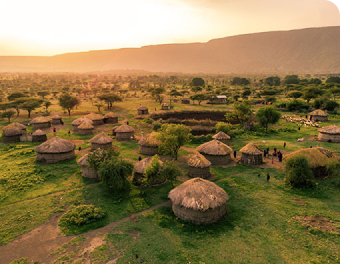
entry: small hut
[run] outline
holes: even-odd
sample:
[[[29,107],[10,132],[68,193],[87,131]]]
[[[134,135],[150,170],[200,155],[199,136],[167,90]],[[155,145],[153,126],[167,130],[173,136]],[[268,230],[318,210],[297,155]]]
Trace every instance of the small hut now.
[[[116,139],[120,141],[124,141],[133,140],[134,138],[134,129],[130,126],[125,124],[120,126],[113,132],[116,134]]]
[[[140,106],[137,110],[137,114],[140,115],[145,115],[149,114],[148,109],[148,108],[144,106]]]
[[[94,126],[100,125],[104,124],[104,117],[98,114],[96,114],[92,112],[91,113],[83,117],[90,119],[91,120],[92,120]]]
[[[86,118],[82,117],[84,118],[79,118],[74,120],[71,124],[72,124],[72,131],[76,132],[78,131],[78,127],[81,123],[86,122],[92,125],[93,125],[93,121],[87,118]]]
[[[225,133],[221,131],[219,132],[212,137],[212,138],[221,142],[225,144],[228,144],[230,139],[230,136]]]
[[[188,161],[188,176],[192,178],[202,178],[204,179],[209,177],[210,175],[210,170],[211,162],[207,160],[204,156],[199,153],[195,153]]]
[[[46,128],[52,127],[51,126],[51,120],[49,118],[45,117],[37,117],[33,119],[32,120],[31,122],[33,130],[41,129]]]
[[[50,163],[55,163],[67,160],[69,160],[76,158],[74,150],[76,145],[64,139],[57,137],[55,137],[50,139],[38,146],[35,150],[37,154],[36,160],[41,162]]]
[[[114,124],[118,123],[118,116],[112,112],[109,112],[105,114],[104,117],[104,123],[110,124]]]
[[[309,114],[309,120],[314,121],[328,121],[328,113],[322,110],[318,109],[310,113]]]
[[[212,140],[201,145],[196,148],[197,151],[210,161],[213,166],[221,166],[226,165],[232,161],[231,156],[232,152],[233,152],[232,148],[225,144],[221,142],[216,140]]]
[[[2,128],[3,132],[2,135],[3,139],[3,143],[11,143],[20,142],[20,138],[23,132],[23,130],[18,127],[11,124]]]
[[[193,178],[183,183],[169,192],[169,197],[172,202],[172,208],[175,215],[180,218],[196,224],[208,224],[213,223],[221,219],[226,213],[226,202],[229,198],[227,193],[221,188],[214,183],[200,178]]]
[[[91,144],[91,150],[94,150],[99,148],[105,150],[103,149],[107,149],[112,148],[112,145],[113,139],[111,138],[103,132],[95,136],[91,139],[89,141]]]
[[[133,180],[134,184],[139,185],[141,184],[141,180],[145,171],[146,167],[149,165],[152,160],[153,156],[151,157],[145,158],[135,164],[134,169],[133,176]],[[160,179],[155,179],[155,181],[151,184],[159,184],[164,182],[166,180],[162,178],[158,178]],[[160,166],[163,166],[163,163],[160,159],[159,162]]]
[[[63,123],[62,120],[61,116],[57,115],[55,115],[51,117],[52,121],[52,125],[58,125]]]
[[[163,103],[161,106],[161,110],[169,110],[169,105],[167,103]]]
[[[87,163],[88,154],[86,154],[80,158],[77,162],[81,167],[82,175],[85,178],[90,178],[94,179],[98,178],[98,175],[94,169],[89,167]]]
[[[7,127],[16,127],[20,129],[20,131],[21,129],[23,134],[24,134],[28,133],[26,132],[27,128],[25,125],[15,122],[16,123],[12,123],[6,126]]]
[[[45,142],[47,139],[46,132],[43,131],[39,129],[37,130],[36,131],[32,133],[32,142]]]
[[[252,143],[249,143],[240,150],[241,154],[241,158],[240,160],[242,164],[251,165],[258,165],[262,164],[263,161],[262,156],[263,153],[262,150]]]
[[[152,133],[142,138],[138,143],[140,147],[139,150],[140,153],[144,155],[153,155],[151,156],[158,154],[158,148],[159,142],[156,138],[156,134],[157,133],[153,132]]]
[[[327,163],[333,160],[335,161],[339,161],[339,159],[336,155],[324,148],[320,147],[315,147],[317,148],[308,148],[299,150],[291,153],[287,155],[282,160],[286,161],[293,157],[300,156],[300,155],[306,157],[308,163],[312,170],[315,177],[322,177],[327,176],[327,172],[326,167]]]
[[[190,99],[186,98],[182,98],[184,99],[181,99],[181,103],[184,104],[190,104]]]
[[[82,122],[78,127],[77,129],[80,136],[81,135],[91,135],[93,134],[94,126],[86,122]]]
[[[318,137],[319,140],[322,141],[337,143],[340,143],[340,127],[335,125],[331,125],[333,126],[327,126],[319,129],[318,132],[319,132]]]

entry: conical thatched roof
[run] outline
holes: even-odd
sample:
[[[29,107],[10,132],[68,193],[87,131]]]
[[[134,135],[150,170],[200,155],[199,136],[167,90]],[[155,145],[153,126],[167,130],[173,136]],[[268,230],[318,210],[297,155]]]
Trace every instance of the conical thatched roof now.
[[[125,124],[120,126],[116,129],[115,130],[116,133],[125,132],[132,132],[135,130],[130,126]]]
[[[2,128],[3,132],[2,135],[5,136],[15,136],[22,135],[22,129],[20,129],[20,128],[16,126],[11,126],[9,125]]]
[[[59,115],[55,115],[50,118],[52,119],[61,119],[61,116]]]
[[[334,134],[339,135],[340,133],[340,127],[335,125],[330,125],[332,126],[327,126],[319,129],[318,131],[325,134]]]
[[[105,114],[104,117],[104,118],[108,118],[117,117],[117,115],[116,114],[112,112],[109,112]]]
[[[254,144],[252,143],[248,143],[247,145],[243,147],[240,151],[242,153],[254,155],[262,155],[263,153],[261,149]]]
[[[141,106],[137,109],[140,110],[147,110],[149,109],[145,106]]]
[[[103,132],[99,134],[93,137],[93,138],[89,140],[90,143],[101,144],[105,144],[109,143],[113,141],[113,139],[111,138]]]
[[[70,124],[77,126],[79,126],[82,122],[86,122],[90,124],[93,124],[93,121],[87,118],[83,117],[81,118],[76,119]]]
[[[83,156],[79,159],[78,158],[77,164],[81,166],[87,166],[87,162],[88,154],[86,154]]]
[[[145,172],[145,168],[149,165],[152,160],[153,157],[150,157],[143,159],[135,164],[134,169],[135,172],[138,173],[143,174]],[[159,161],[159,162],[162,167],[163,163],[160,159]]]
[[[318,109],[314,111],[309,113],[310,116],[327,116],[330,115],[326,112],[322,110]]]
[[[174,189],[170,191],[168,196],[171,200],[174,205],[182,206],[186,208],[191,209],[198,211],[206,211],[220,206],[226,203],[229,198],[226,192],[221,188],[214,183],[200,178],[194,178],[185,182]]]
[[[212,137],[213,139],[220,140],[229,140],[230,138],[230,136],[225,133],[221,131],[219,132]]]
[[[198,168],[205,168],[211,166],[211,162],[207,160],[204,156],[199,153],[195,153],[188,161],[188,166]]]
[[[90,124],[87,122],[82,122],[78,127],[78,129],[83,130],[87,130],[94,129],[94,126]]]
[[[52,138],[43,143],[36,148],[35,151],[39,153],[48,153],[52,154],[63,153],[69,152],[75,149],[75,144],[72,143],[64,139],[57,137],[53,137],[55,138]]]
[[[104,117],[100,115],[92,112],[90,113],[89,114],[84,116],[84,117],[89,119],[93,121],[100,120],[104,119],[102,118]]]
[[[45,132],[40,129],[37,130],[31,134],[34,136],[39,136],[46,135],[46,132]]]
[[[232,148],[225,144],[221,142],[216,140],[212,140],[212,141],[207,142],[197,147],[196,150],[200,152],[201,154],[214,155],[218,156],[221,155],[227,155],[233,152]]]
[[[285,161],[293,157],[301,155],[306,157],[309,164],[312,168],[320,167],[324,167],[329,161],[334,160],[338,160],[338,157],[331,152],[324,148],[320,147],[315,147],[317,148],[309,148],[296,151],[291,153],[287,155],[283,158]]]
[[[26,130],[26,126],[16,122],[14,123],[12,123],[2,128],[3,131],[9,128],[14,127],[15,127],[21,130]]]
[[[30,123],[33,124],[45,123],[50,122],[50,118],[44,117],[37,117],[33,119],[32,119]]]
[[[159,145],[159,141],[156,138],[157,133],[156,132],[152,132],[152,133],[142,138],[138,143],[140,146],[153,147],[157,147]]]

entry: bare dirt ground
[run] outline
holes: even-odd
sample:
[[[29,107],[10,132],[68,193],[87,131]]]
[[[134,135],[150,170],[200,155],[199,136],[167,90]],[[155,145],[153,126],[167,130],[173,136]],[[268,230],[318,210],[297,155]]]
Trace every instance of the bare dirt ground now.
[[[339,223],[335,223],[333,222],[329,219],[328,218],[316,215],[317,216],[306,215],[308,216],[298,216],[294,217],[294,219],[303,225],[318,229],[324,232],[331,232],[340,233],[340,228],[338,228],[335,224],[339,225]]]

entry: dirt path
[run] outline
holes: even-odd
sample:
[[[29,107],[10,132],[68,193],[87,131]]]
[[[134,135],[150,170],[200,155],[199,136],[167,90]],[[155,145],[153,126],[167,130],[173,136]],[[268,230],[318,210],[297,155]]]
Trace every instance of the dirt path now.
[[[53,216],[44,224],[26,234],[20,236],[10,244],[0,247],[0,264],[7,264],[14,260],[26,257],[31,261],[39,261],[45,263],[51,263],[59,257],[55,255],[53,256],[49,255],[65,243],[67,243],[76,236],[63,236],[60,232],[57,223],[62,213],[58,213]],[[171,206],[171,201],[167,201],[137,213],[111,223],[104,227],[82,234],[86,239],[82,245],[83,249],[82,256],[86,257],[87,253],[92,251],[96,247],[104,243],[103,238],[106,233],[111,233],[116,226],[125,221],[134,221],[136,217],[144,213],[158,208],[164,206]]]

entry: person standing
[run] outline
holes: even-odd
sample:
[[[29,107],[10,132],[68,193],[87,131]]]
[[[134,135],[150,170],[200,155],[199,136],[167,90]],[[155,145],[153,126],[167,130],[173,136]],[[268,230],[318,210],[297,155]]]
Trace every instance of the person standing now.
[[[234,150],[234,158],[236,158],[237,154],[236,150]]]
[[[267,174],[267,182],[269,182],[270,178],[270,176],[268,172]]]
[[[286,146],[286,142],[284,142],[283,146],[285,149]]]

